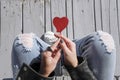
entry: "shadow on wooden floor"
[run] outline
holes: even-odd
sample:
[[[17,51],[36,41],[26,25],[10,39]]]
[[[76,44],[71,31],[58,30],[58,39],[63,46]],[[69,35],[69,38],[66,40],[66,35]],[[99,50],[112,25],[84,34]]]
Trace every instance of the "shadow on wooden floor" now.
[[[5,78],[2,80],[13,80],[13,78]]]

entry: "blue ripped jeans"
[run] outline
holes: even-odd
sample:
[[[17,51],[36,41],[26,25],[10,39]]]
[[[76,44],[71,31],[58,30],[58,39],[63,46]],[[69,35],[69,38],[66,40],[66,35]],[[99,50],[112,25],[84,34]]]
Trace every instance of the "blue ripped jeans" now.
[[[76,42],[76,47],[77,55],[79,56],[86,57],[87,59],[89,68],[90,68],[98,80],[113,80],[114,76],[116,61],[116,51],[114,43],[114,41],[111,35],[105,32],[99,31],[97,32],[95,32],[83,38],[78,40],[74,40],[75,44]],[[12,61],[13,77],[15,78],[19,70],[23,63],[30,65],[33,59],[37,58],[41,53],[42,52],[46,49],[49,45],[43,41],[38,37],[34,34],[32,33],[28,33],[30,34],[24,34],[18,35],[14,41],[13,45],[12,54]]]

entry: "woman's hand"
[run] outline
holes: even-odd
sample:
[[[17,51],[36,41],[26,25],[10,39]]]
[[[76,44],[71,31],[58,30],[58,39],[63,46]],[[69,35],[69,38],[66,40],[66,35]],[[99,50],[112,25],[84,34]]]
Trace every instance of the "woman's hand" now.
[[[40,68],[40,74],[44,76],[44,77],[48,77],[53,71],[55,69],[58,62],[60,58],[61,54],[60,52],[61,50],[59,47],[60,39],[58,39],[50,48],[53,50],[51,51],[47,50],[42,53],[41,63]]]
[[[77,67],[78,65],[78,63],[76,51],[76,47],[75,43],[71,41],[71,40],[64,36],[60,34],[55,34],[56,37],[61,38],[60,44],[62,51],[63,49],[64,55],[64,59],[65,65],[73,67]]]

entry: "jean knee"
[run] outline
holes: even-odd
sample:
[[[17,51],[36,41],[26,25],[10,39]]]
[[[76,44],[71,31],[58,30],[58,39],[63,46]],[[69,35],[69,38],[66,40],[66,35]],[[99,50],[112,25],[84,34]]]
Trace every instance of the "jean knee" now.
[[[111,74],[109,73],[114,71],[115,67],[116,54],[114,53],[116,53],[115,44],[113,38],[109,33],[101,31],[97,31],[97,32],[91,34],[85,38],[85,42],[82,48],[83,52],[82,56],[83,56],[87,57],[88,61],[88,64],[90,68],[98,78],[101,76],[107,75],[108,76],[107,74],[109,74],[111,75],[112,73]],[[101,78],[100,80],[102,80]]]
[[[98,31],[98,35],[100,36],[100,39],[103,43],[105,47],[105,48],[107,51],[109,53],[113,52],[115,49],[115,44],[113,38],[110,34],[106,32]]]
[[[34,34],[32,33],[26,33],[24,34],[19,34],[15,39],[13,43],[12,56],[12,62],[13,74],[14,78],[17,74],[19,70],[22,65],[23,62],[28,63],[30,63],[32,59],[31,56],[35,56],[31,54],[21,54],[24,53],[31,52],[32,49],[34,44],[33,45],[34,38]],[[31,58],[26,58],[29,57]]]
[[[112,77],[113,77],[114,72],[115,68],[116,56],[116,52],[115,43],[113,38],[109,33],[101,31],[97,31],[95,36],[94,37],[96,38],[95,41],[94,47],[95,45],[94,49],[95,47],[95,52],[97,52],[97,55],[94,56],[98,58],[95,58],[96,61],[98,59],[99,66],[100,64],[101,66],[100,65],[97,72],[99,73],[94,72],[96,75],[97,73],[97,75],[100,80],[104,78],[109,79]],[[95,70],[95,69],[96,68],[92,69]],[[108,76],[110,77],[105,77]],[[102,74],[99,74],[100,73]]]
[[[16,47],[22,47],[22,49],[24,49],[26,51],[31,51],[32,47],[33,47],[33,43],[34,35],[33,33],[24,33],[26,34],[22,34],[18,35],[14,41],[13,46],[14,50]]]
[[[99,44],[103,46],[101,47],[104,47],[108,54],[109,53],[113,53],[111,52],[115,51],[115,45],[113,37],[108,33],[106,32],[100,31],[95,32],[97,33],[92,34],[94,39],[93,41],[97,42],[92,44],[94,45]]]

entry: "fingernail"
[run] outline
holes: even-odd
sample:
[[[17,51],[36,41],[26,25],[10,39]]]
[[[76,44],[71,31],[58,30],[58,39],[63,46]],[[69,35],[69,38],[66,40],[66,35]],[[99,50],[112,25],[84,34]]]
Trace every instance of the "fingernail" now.
[[[61,49],[61,47],[59,46],[56,47],[59,49]]]
[[[61,38],[60,42],[63,43],[63,40]]]

